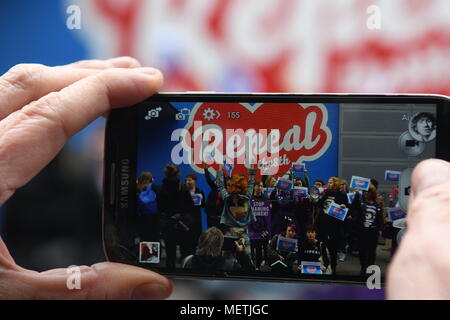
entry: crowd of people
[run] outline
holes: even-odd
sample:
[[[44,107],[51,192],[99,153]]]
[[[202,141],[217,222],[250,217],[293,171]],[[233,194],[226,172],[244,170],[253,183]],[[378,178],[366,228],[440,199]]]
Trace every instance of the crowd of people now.
[[[164,169],[164,178],[160,185],[156,185],[150,172],[142,172],[137,181],[138,215],[138,229],[141,241],[162,241],[165,252],[165,267],[170,269],[185,268],[212,274],[222,271],[262,271],[280,274],[306,273],[304,266],[311,264],[317,266],[317,273],[339,275],[338,263],[345,261],[348,255],[354,255],[359,257],[361,275],[365,275],[368,266],[375,264],[378,242],[381,235],[386,239],[386,250],[395,250],[395,231],[387,213],[387,207],[394,207],[398,191],[394,187],[386,201],[378,190],[378,182],[372,178],[368,191],[352,190],[353,198],[348,197],[350,190],[346,180],[336,177],[330,177],[327,184],[318,178],[311,185],[306,169],[300,176],[290,171],[282,176],[264,176],[259,180],[255,179],[256,169],[248,169],[248,178],[242,174],[227,175],[221,165],[214,178],[208,165],[204,165],[204,176],[210,189],[206,197],[204,191],[197,187],[197,174],[188,174],[183,181],[180,176],[180,169],[170,162]],[[330,206],[336,206],[345,211],[344,217],[337,217],[329,213]],[[280,179],[293,182],[291,188],[281,188],[278,183]],[[202,208],[206,211],[207,227],[202,229]],[[303,188],[309,192],[302,194],[295,191]],[[178,245],[180,254],[176,255]]]

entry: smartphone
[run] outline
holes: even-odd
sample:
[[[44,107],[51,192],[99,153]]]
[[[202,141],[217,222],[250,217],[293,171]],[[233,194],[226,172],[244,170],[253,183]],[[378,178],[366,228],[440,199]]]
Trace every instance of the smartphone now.
[[[382,283],[389,262],[397,247],[396,235],[406,227],[411,170],[420,161],[429,158],[450,159],[450,101],[448,97],[437,95],[393,95],[220,93],[194,92],[190,93],[159,93],[136,105],[110,112],[106,128],[104,171],[103,235],[105,252],[108,260],[144,267],[174,278],[251,280],[262,281],[298,281],[357,284],[365,284],[372,271]]]

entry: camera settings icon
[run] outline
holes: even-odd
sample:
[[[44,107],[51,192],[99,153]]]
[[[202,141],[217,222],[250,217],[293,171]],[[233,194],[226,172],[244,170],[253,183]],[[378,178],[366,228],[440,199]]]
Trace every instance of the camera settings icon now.
[[[158,107],[154,109],[150,109],[147,114],[144,118],[145,120],[149,120],[155,118],[155,119],[159,117],[159,112],[163,109],[160,107]]]
[[[186,108],[181,108],[178,114],[177,112],[175,115],[175,120],[183,121],[187,119],[185,118],[190,116],[190,109]]]

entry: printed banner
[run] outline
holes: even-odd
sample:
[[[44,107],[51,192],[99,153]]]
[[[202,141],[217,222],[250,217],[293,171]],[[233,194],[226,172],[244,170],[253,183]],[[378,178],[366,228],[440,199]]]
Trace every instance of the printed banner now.
[[[296,174],[294,173],[301,173],[305,172],[306,168],[306,165],[303,163],[293,163],[291,168],[292,172],[292,173]]]
[[[389,209],[388,213],[391,220],[393,221],[405,218],[407,214],[400,208],[396,207],[397,208],[393,208]]]
[[[396,171],[386,170],[385,173],[385,180],[388,181],[399,181],[400,179],[401,172],[400,171]]]
[[[200,206],[202,203],[202,195],[200,194],[191,194],[191,197],[193,201],[195,206]]]
[[[305,261],[301,261],[301,273],[304,274],[322,274],[321,265],[321,263],[319,262],[313,262]]]
[[[279,179],[277,183],[277,189],[285,191],[290,191],[292,189],[293,185],[293,184],[291,180],[283,179]]]
[[[369,190],[370,183],[370,179],[368,178],[361,177],[357,176],[352,176],[350,186],[350,188],[356,188],[367,191]]]
[[[293,187],[293,193],[296,198],[303,198],[307,196],[308,194],[308,188],[304,187]]]
[[[296,250],[298,240],[297,239],[293,239],[280,236],[278,239],[277,246],[277,250],[283,251],[294,252],[295,252],[295,248]]]
[[[332,203],[328,209],[327,214],[342,221],[344,221],[348,212],[348,208],[344,209],[340,207],[341,206],[335,203]]]

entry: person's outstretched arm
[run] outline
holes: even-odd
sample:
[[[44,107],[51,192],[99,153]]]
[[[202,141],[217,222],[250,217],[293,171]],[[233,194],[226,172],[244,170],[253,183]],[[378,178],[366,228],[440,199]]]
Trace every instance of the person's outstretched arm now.
[[[450,299],[450,163],[440,160],[433,159],[420,162],[412,173],[411,192],[408,207],[407,223],[408,228],[398,247],[387,273],[387,298],[392,299]]]
[[[223,169],[222,165],[219,165],[219,168],[216,174],[217,184],[218,191],[221,193],[222,197],[222,199],[224,199],[228,197],[228,193],[225,187],[224,182],[224,178]]]
[[[65,66],[54,67],[26,64],[15,66],[0,78],[0,178],[0,206],[9,199],[17,189],[25,185],[49,163],[63,147],[67,140],[97,118],[108,113],[113,108],[132,105],[141,101],[158,91],[163,82],[163,76],[158,70],[151,68],[140,68],[139,62],[129,57],[123,57],[105,61],[84,61]],[[128,299],[132,298],[145,299],[159,299],[168,297],[172,291],[172,284],[170,280],[156,273],[137,267],[116,263],[106,262],[80,267],[81,275],[81,290],[69,290],[67,286],[68,275],[65,269],[57,269],[39,273],[18,266],[10,254],[4,242],[0,238],[0,299]]]
[[[209,171],[209,166],[205,165],[204,169],[205,177],[207,183],[211,189],[211,191],[215,191],[217,188],[217,187],[214,182],[214,181],[211,177],[211,173]]]
[[[249,178],[247,194],[248,198],[251,198],[253,195],[255,180],[256,170],[252,164],[248,170],[249,174]]]

